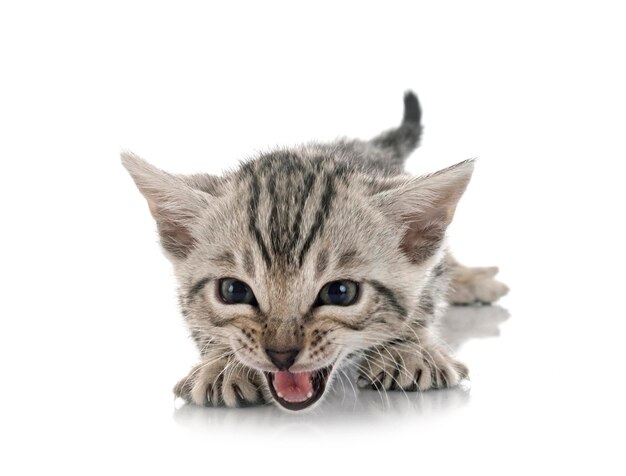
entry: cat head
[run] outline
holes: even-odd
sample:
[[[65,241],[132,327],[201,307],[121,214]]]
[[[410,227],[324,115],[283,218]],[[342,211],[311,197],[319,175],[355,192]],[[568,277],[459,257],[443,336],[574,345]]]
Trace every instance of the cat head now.
[[[156,168],[131,153],[123,153],[122,160],[145,198],[156,221],[163,250],[173,264],[178,281],[181,307],[195,341],[206,359],[219,351],[245,365],[264,373],[274,400],[291,411],[309,407],[321,398],[334,371],[348,356],[393,338],[419,312],[422,289],[441,257],[444,237],[458,201],[472,176],[473,161],[467,161],[430,175],[415,178],[404,175],[385,177],[372,174],[337,155],[333,149],[309,146],[298,149],[274,151],[243,164],[238,170],[221,177],[198,174],[189,176],[172,175]]]

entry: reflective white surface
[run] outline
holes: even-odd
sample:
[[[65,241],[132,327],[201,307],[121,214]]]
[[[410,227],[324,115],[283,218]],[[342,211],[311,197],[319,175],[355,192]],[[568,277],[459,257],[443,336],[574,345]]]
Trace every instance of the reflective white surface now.
[[[314,7],[266,2],[216,4],[108,2],[99,8],[83,2],[0,3],[0,285],[0,474],[272,474],[626,474],[623,454],[625,417],[624,207],[626,76],[622,59],[626,33],[618,3],[600,2],[457,2],[316,3]],[[471,382],[459,389],[412,394],[357,391],[344,379],[320,407],[307,414],[286,414],[271,406],[233,410],[176,406],[170,390],[198,359],[178,311],[172,269],[160,253],[148,208],[119,163],[120,148],[129,148],[171,172],[221,171],[269,145],[335,138],[339,133],[368,138],[400,120],[402,90],[415,88],[424,105],[425,141],[406,166],[413,173],[432,171],[475,155],[480,159],[449,233],[456,258],[467,265],[498,265],[511,293],[495,306],[453,308],[442,327],[448,341],[470,369]]]

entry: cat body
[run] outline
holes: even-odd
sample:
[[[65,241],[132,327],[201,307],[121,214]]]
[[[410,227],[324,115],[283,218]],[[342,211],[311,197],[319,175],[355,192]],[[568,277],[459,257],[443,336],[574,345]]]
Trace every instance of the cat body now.
[[[436,335],[434,324],[449,303],[493,302],[507,291],[507,287],[493,279],[497,268],[465,268],[456,262],[445,247],[445,233],[474,168],[471,160],[423,177],[411,177],[402,170],[405,159],[417,147],[422,133],[420,105],[412,92],[406,93],[403,123],[369,141],[341,140],[327,144],[313,143],[293,148],[277,149],[242,164],[237,170],[220,177],[203,174],[184,176],[165,173],[130,153],[121,154],[123,162],[146,199],[157,224],[163,249],[173,265],[179,285],[180,307],[201,355],[200,362],[174,388],[175,395],[195,404],[236,406],[273,401],[290,411],[302,410],[318,404],[340,368],[351,361],[358,367],[358,386],[382,389],[421,390],[454,386],[469,375],[466,367],[451,356]]]

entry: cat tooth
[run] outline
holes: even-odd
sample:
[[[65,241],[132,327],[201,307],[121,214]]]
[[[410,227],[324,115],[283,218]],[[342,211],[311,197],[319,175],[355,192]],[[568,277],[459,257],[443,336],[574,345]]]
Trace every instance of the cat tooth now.
[[[283,398],[284,397],[282,393],[278,392],[277,391],[277,395],[279,398]]]
[[[307,398],[311,398],[313,395],[313,394],[310,390],[307,395]]]

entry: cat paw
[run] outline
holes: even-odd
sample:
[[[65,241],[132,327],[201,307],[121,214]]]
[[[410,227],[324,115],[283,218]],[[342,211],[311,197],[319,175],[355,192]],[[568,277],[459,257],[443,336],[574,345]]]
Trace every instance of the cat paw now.
[[[406,348],[388,347],[368,351],[365,358],[359,365],[359,376],[356,384],[361,388],[369,387],[376,390],[384,390],[425,391],[431,389],[456,387],[463,379],[468,378],[469,372],[466,366],[452,357],[442,350],[437,349],[419,350],[415,343]]]
[[[187,376],[178,382],[173,390],[175,396],[200,406],[214,406],[241,407],[264,403],[262,376],[257,371],[224,359],[216,362],[202,362],[194,367]]]
[[[450,302],[454,304],[470,304],[478,302],[488,304],[495,302],[501,297],[507,294],[509,290],[509,287],[493,278],[498,272],[498,267],[469,267],[459,266],[454,272],[449,295]]]

